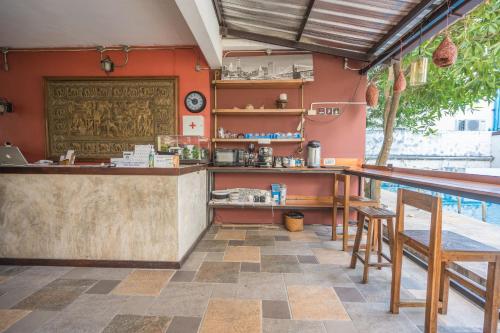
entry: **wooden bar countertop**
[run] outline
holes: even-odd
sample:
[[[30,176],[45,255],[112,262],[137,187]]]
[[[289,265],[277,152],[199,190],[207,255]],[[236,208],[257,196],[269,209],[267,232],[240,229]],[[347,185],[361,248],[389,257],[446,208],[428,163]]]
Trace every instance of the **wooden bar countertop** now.
[[[186,165],[182,165],[178,168],[144,168],[114,167],[97,165],[85,165],[38,165],[16,166],[0,166],[0,174],[64,174],[87,175],[144,175],[167,176],[178,176],[207,169],[207,164]]]
[[[335,166],[331,167],[311,168],[305,167],[279,168],[269,167],[271,168],[253,167],[239,167],[225,166],[223,167],[211,166],[207,168],[207,170],[214,173],[275,173],[304,174],[329,174],[340,173],[344,171],[349,166]]]
[[[500,177],[496,176],[491,176],[450,172],[391,167],[379,167],[367,165],[360,168],[351,168],[346,170],[345,173],[357,176],[395,183],[449,194],[494,203],[500,203]]]

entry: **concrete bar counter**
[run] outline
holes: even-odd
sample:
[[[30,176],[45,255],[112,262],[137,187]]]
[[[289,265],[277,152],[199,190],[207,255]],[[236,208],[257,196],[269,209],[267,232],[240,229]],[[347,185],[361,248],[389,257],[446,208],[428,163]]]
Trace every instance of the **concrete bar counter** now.
[[[206,228],[206,196],[207,184],[205,166],[196,165],[172,169],[114,168],[92,166],[18,167],[0,167],[0,263],[95,266],[145,267],[177,268],[186,257]]]

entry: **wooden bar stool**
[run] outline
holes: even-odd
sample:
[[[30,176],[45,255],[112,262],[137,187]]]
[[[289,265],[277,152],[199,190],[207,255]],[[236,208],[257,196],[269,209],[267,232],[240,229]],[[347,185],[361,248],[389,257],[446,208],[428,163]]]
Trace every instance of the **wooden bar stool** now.
[[[336,241],[338,237],[337,230],[337,209],[343,209],[342,227],[343,229],[342,235],[343,245],[342,247],[343,251],[347,251],[348,247],[349,231],[348,233],[350,209],[351,208],[366,206],[378,206],[378,202],[361,196],[350,195],[350,176],[342,174],[334,174],[333,199],[332,234],[332,240]],[[343,191],[339,192],[339,182],[343,182]]]
[[[358,258],[364,265],[363,277],[362,282],[367,283],[368,279],[369,267],[376,267],[380,269],[383,267],[390,267],[392,260],[392,251],[394,235],[394,229],[393,220],[396,215],[395,213],[386,209],[375,207],[357,207],[358,217],[357,231],[351,259],[351,263],[350,267],[355,269]],[[389,243],[390,256],[388,256],[382,251],[383,239],[383,227],[382,220],[387,220],[387,227]],[[360,248],[364,227],[366,221],[368,221],[368,227],[366,244],[364,252],[364,259],[360,254]],[[377,254],[377,263],[370,263],[371,256],[373,249]],[[387,262],[385,263],[382,262],[383,257]]]
[[[483,332],[496,333],[498,325],[500,300],[500,250],[491,247],[451,231],[442,231],[442,202],[441,198],[406,190],[398,189],[397,214],[393,260],[390,311],[395,314],[399,313],[399,308],[406,306],[412,307],[419,306],[425,306],[425,333],[432,333],[437,332],[437,313],[447,314],[449,279],[457,281],[486,299]],[[412,249],[428,258],[428,271],[426,300],[405,302],[400,300],[400,295],[402,260],[404,246]],[[483,288],[459,274],[449,269],[448,264],[453,261],[488,262],[487,288]],[[404,209],[405,204],[431,213],[430,230],[404,230],[404,224],[405,215]]]

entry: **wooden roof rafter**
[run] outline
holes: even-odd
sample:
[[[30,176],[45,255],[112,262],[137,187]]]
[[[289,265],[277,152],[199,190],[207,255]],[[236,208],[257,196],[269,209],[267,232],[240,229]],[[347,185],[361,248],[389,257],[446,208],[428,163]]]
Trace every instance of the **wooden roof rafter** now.
[[[444,3],[423,20],[420,24],[403,36],[384,52],[374,59],[366,66],[360,70],[360,74],[366,74],[372,68],[396,56],[410,52],[423,42],[431,38],[445,28],[447,24],[451,25],[456,21],[460,19],[469,12],[482,3],[482,0],[450,0],[450,3]],[[448,21],[446,18],[448,15]]]
[[[403,40],[403,53],[416,47],[415,32],[422,30],[422,41],[431,37],[430,32],[438,33],[434,27],[441,26],[447,20],[443,11],[450,2],[450,21],[455,20],[478,5],[483,0],[381,0],[377,1],[367,0],[293,0],[278,2],[263,0],[212,0],[217,12],[222,34],[227,37],[243,38],[259,42],[314,52],[323,53],[363,61],[369,63],[359,73],[364,74],[371,68],[396,55],[394,50],[400,48]]]
[[[309,0],[309,3],[305,14],[301,25],[297,34],[296,40],[298,43],[301,39],[305,27],[307,23],[313,6],[314,6],[315,0]]]

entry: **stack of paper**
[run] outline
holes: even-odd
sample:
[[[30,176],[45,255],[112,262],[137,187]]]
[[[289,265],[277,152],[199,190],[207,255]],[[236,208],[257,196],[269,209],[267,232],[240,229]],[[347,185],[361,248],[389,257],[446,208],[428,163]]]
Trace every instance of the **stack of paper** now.
[[[156,168],[175,168],[179,167],[179,156],[177,155],[155,155],[154,166]]]
[[[123,158],[111,158],[110,162],[118,167],[136,167],[145,168],[149,167],[149,156],[154,145],[135,145],[133,152],[129,151],[123,152]],[[175,155],[154,155],[154,167],[161,168],[175,168],[179,167],[179,156]]]

